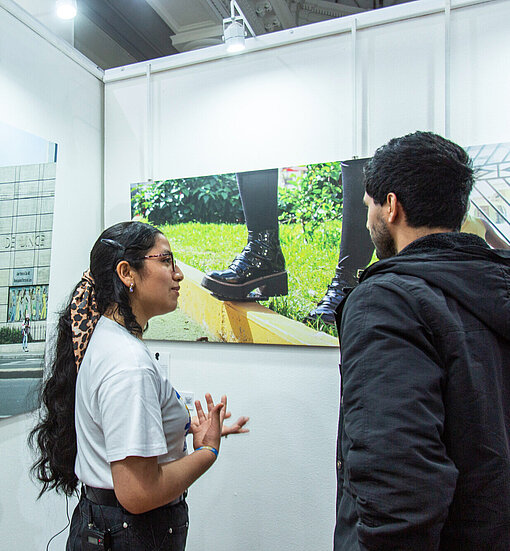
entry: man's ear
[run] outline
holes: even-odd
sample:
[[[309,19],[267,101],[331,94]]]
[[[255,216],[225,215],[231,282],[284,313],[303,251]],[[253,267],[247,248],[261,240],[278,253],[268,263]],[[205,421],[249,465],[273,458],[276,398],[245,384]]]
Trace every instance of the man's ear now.
[[[125,286],[129,287],[130,285],[134,283],[133,270],[129,263],[125,260],[123,260],[118,263],[116,268],[116,272],[118,276]]]
[[[386,203],[383,208],[387,209],[386,213],[386,218],[388,223],[393,223],[397,222],[398,218],[403,215],[402,205],[401,205],[396,196],[393,192],[387,194]]]

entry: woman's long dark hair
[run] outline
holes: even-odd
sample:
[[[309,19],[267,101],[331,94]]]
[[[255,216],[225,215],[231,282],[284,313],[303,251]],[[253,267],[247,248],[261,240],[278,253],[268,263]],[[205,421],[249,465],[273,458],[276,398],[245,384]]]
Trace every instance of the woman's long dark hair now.
[[[39,422],[29,434],[29,445],[37,451],[38,458],[30,470],[43,485],[39,495],[50,489],[70,495],[76,490],[78,482],[74,469],[77,447],[75,427],[75,393],[77,374],[73,349],[71,323],[71,298],[66,307],[61,313],[59,319],[55,351],[47,353],[45,364],[50,367],[42,385],[40,397]],[[126,222],[117,224],[105,230],[93,246],[90,256],[90,270],[95,282],[94,286],[99,313],[104,314],[110,307],[116,307],[126,328],[133,334],[141,335],[142,329],[137,322],[130,305],[128,290],[119,278],[115,270],[120,261],[125,260],[135,269],[139,270],[143,267],[145,254],[154,246],[157,234],[162,233],[152,226],[138,222]]]

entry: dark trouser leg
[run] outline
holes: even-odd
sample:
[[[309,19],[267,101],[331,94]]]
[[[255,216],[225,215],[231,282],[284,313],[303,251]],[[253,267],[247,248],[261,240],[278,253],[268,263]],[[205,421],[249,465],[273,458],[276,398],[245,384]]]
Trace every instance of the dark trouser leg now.
[[[278,169],[270,169],[240,173],[236,175],[248,231],[248,243],[226,270],[209,272],[202,280],[202,285],[223,300],[259,300],[265,297],[287,295],[287,274],[285,270],[285,262],[279,241],[278,230],[278,212],[277,201]],[[252,293],[255,289],[259,289],[259,293]]]
[[[277,205],[278,183],[278,169],[270,169],[268,170],[263,170],[240,173],[236,174],[244,214],[248,231],[257,232],[261,232],[267,230],[278,230],[278,209]]]
[[[314,321],[320,319],[328,324],[335,324],[335,311],[345,296],[341,289],[347,287],[354,287],[357,283],[357,276],[358,270],[364,268],[370,262],[374,248],[368,231],[366,227],[366,209],[363,204],[364,189],[363,180],[363,167],[369,159],[353,159],[342,163],[343,208],[342,231],[339,259],[335,274],[323,298],[314,310],[308,314],[307,319]]]

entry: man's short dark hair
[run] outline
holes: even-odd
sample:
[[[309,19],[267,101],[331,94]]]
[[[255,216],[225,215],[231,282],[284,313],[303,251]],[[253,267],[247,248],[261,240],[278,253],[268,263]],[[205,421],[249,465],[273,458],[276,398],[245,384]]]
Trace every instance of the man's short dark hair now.
[[[466,214],[469,197],[474,181],[474,172],[471,160],[463,148],[452,142],[434,133],[418,131],[398,138],[394,138],[375,152],[374,156],[366,165],[364,171],[366,192],[378,205],[385,204],[388,193],[393,192],[404,209],[408,224],[412,227],[440,227],[458,231]]]

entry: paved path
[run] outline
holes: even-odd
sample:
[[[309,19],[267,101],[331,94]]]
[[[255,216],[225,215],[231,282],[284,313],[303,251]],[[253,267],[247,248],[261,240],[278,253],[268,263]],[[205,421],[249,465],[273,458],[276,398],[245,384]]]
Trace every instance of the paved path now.
[[[27,368],[37,368],[42,369],[42,363],[43,359],[40,357],[28,356],[24,357],[20,355],[15,356],[4,357],[0,358],[0,370],[9,370]]]
[[[22,356],[41,356],[44,354],[45,346],[45,342],[29,342],[29,352],[23,352],[21,343],[11,344],[0,344],[0,358],[8,357],[13,355]]]
[[[40,378],[17,378],[13,379],[0,379],[0,417],[6,417],[31,411],[36,408],[37,400],[37,392],[40,382]]]
[[[42,365],[43,359],[41,355],[20,352],[7,354],[4,352],[0,358],[0,418],[21,414],[35,409],[37,402],[37,392],[42,376]]]
[[[38,378],[42,377],[43,365],[43,358],[35,356],[30,357],[28,354],[26,356],[12,355],[0,358],[0,380],[4,379],[27,378]]]

